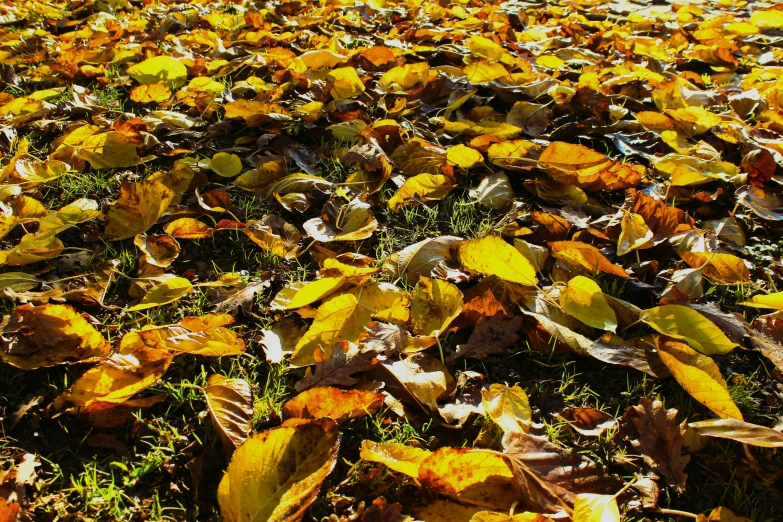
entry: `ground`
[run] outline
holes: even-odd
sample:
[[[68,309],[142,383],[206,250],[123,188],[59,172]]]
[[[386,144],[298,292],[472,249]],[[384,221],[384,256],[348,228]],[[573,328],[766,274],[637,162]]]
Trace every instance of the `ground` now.
[[[208,411],[204,387],[212,374],[245,380],[252,391],[252,434],[281,427],[283,406],[303,389],[295,387],[319,359],[294,367],[289,348],[280,358],[272,355],[267,333],[287,320],[297,330],[318,322],[317,310],[335,296],[379,284],[393,285],[413,311],[445,321],[442,329],[415,331],[416,316],[393,321],[374,308],[371,316],[429,346],[423,353],[450,377],[467,379],[436,396],[439,407],[493,384],[521,387],[530,406],[523,430],[592,460],[616,486],[650,476],[661,488],[656,505],[641,506],[637,488],[619,497],[623,520],[682,520],[677,511],[700,515],[722,506],[757,522],[783,520],[783,457],[779,449],[692,434],[685,424],[725,416],[694,398],[686,380],[606,362],[575,341],[598,346],[613,331],[624,350],[639,350],[676,374],[664,354],[668,344],[699,346],[642,318],[640,312],[660,306],[717,306],[701,317],[736,347],[721,353],[707,352],[745,422],[780,431],[783,394],[783,353],[774,325],[781,306],[748,306],[747,301],[781,289],[780,189],[783,147],[779,71],[783,10],[768,3],[724,2],[368,2],[111,2],[5,3],[0,10],[0,75],[1,229],[2,349],[0,367],[0,498],[20,506],[19,520],[224,520],[216,491],[231,458]],[[449,495],[359,456],[363,440],[434,450],[451,447],[503,451],[504,429],[488,414],[474,413],[461,423],[450,421],[377,362],[351,388],[388,393],[385,406],[341,423],[337,461],[303,516],[307,520],[397,520]],[[198,355],[166,344],[146,347],[171,363],[158,377],[111,402],[97,387],[88,405],[67,394],[83,375],[119,353],[129,334],[212,315],[237,336],[240,355]],[[629,432],[631,410],[646,397],[673,411],[676,440],[689,459],[683,490],[668,485]],[[477,319],[461,307],[478,302],[485,290],[511,320],[490,331],[501,347],[477,358],[455,356],[492,313]],[[563,291],[578,274],[599,285],[592,298],[613,303],[613,328],[589,324],[591,306],[566,314]],[[533,270],[535,285],[467,260],[466,247],[493,235],[510,245],[512,273]],[[437,270],[398,269],[396,254],[413,244],[442,236],[455,236]],[[280,290],[338,275],[345,278],[335,290],[291,309],[274,304]],[[67,338],[29,319],[49,305],[65,305],[90,326]],[[583,435],[559,415],[570,408],[595,409],[619,421],[598,435]],[[83,346],[89,329],[103,337],[107,353],[80,361],[74,352],[44,365],[41,353]],[[460,296],[459,307],[447,321],[443,297],[418,297],[429,276]],[[153,298],[151,290],[176,276],[187,280],[183,296]],[[125,399],[163,398],[149,407],[129,408],[121,423],[106,420]],[[368,349],[364,322],[338,339]],[[199,239],[168,227],[197,220],[208,230]],[[592,246],[598,257],[575,262],[571,242]],[[225,300],[253,283],[260,286],[237,306],[225,306]],[[367,511],[380,496],[400,510],[392,514]],[[533,312],[564,321],[557,334]],[[414,361],[410,347],[383,356]],[[157,56],[170,57],[161,70],[144,61]],[[308,224],[319,217],[327,233],[314,233]],[[541,265],[529,252],[538,247],[547,254]],[[361,277],[350,271],[358,266],[378,269]],[[324,260],[337,258],[343,268],[327,270]],[[109,411],[87,416],[93,402]],[[23,236],[40,242],[23,249]],[[80,201],[77,212],[62,209]]]

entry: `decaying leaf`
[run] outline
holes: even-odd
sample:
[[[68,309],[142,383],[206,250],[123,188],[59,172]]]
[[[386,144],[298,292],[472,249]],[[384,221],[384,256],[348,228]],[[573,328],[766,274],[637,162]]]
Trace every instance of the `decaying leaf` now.
[[[371,391],[359,390],[344,391],[333,387],[318,387],[306,390],[284,404],[282,410],[283,418],[288,419],[309,419],[330,418],[339,424],[348,420],[375,413],[380,409],[384,401],[383,395]]]
[[[641,454],[644,461],[652,470],[659,472],[664,476],[668,485],[681,493],[685,490],[687,476],[684,472],[684,468],[690,460],[689,456],[682,455],[682,446],[683,442],[681,432],[682,426],[675,421],[677,410],[673,409],[665,410],[662,402],[644,397],[637,406],[629,407],[622,419],[622,424],[627,438],[637,452]]]
[[[111,350],[110,345],[89,321],[68,305],[47,304],[40,306],[24,305],[16,307],[10,319],[2,325],[3,346],[0,356],[5,362],[22,369],[30,370],[70,362],[90,362],[108,356]]]
[[[237,378],[229,378],[215,374],[210,377],[204,390],[207,406],[212,420],[225,447],[230,451],[242,445],[248,437],[252,426],[253,410],[253,398],[250,386],[245,380]]]
[[[223,519],[229,522],[250,522],[258,520],[293,521],[301,519],[309,505],[314,501],[323,482],[336,463],[339,446],[339,432],[335,423],[329,419],[319,419],[270,430],[253,435],[235,452],[218,488],[218,500]]]

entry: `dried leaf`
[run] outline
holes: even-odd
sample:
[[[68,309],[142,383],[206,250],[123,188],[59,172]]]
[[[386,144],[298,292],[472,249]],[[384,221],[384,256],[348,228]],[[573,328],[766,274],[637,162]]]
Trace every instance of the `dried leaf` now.
[[[210,376],[204,389],[208,409],[214,425],[227,451],[231,452],[244,443],[248,436],[252,427],[253,411],[253,396],[250,386],[245,380],[237,378],[229,378],[216,374]]]

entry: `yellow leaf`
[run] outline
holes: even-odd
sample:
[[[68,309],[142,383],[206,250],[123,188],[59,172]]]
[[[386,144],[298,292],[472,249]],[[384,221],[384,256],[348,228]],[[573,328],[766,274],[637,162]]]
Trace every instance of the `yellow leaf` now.
[[[575,498],[573,518],[574,522],[620,522],[621,519],[618,506],[614,496],[585,493],[580,493]]]
[[[168,85],[162,84],[148,84],[134,87],[130,92],[130,97],[132,101],[144,104],[153,102],[160,103],[168,100],[171,96],[172,92]]]
[[[332,88],[330,93],[335,100],[340,100],[352,98],[360,94],[365,91],[364,85],[353,66],[334,69],[328,73],[327,78],[332,84]]]
[[[658,344],[658,352],[662,362],[667,366],[673,376],[692,397],[722,418],[729,418],[742,421],[743,417],[730,395],[725,381],[721,375],[718,367],[710,357],[700,354],[685,344],[677,342],[666,342]]]
[[[413,299],[411,305],[412,327],[413,331],[416,335],[433,336],[437,337],[447,329],[449,324],[459,315],[463,305],[463,296],[459,289],[454,285],[446,281],[421,276],[413,292]]]
[[[194,218],[186,218],[188,217],[175,220],[167,224],[164,230],[165,233],[179,239],[200,239],[212,237],[213,229],[206,224]]]
[[[617,327],[617,318],[613,309],[609,304],[599,285],[589,278],[584,276],[575,276],[569,280],[565,288],[561,289],[560,300],[563,311],[589,326],[600,329],[615,332]]]
[[[429,80],[430,69],[427,61],[395,67],[386,72],[378,82],[376,87],[382,92],[403,92],[418,86],[424,86]]]
[[[4,265],[15,266],[23,266],[59,256],[65,247],[62,241],[50,234],[37,235],[35,234],[25,234],[18,245],[8,250],[0,251],[0,266]]]
[[[334,344],[341,340],[357,342],[366,325],[374,319],[389,320],[394,322],[407,321],[409,314],[407,307],[410,297],[405,293],[389,283],[374,283],[328,299],[318,308],[315,319],[305,335],[301,337],[295,348],[291,363],[295,366],[306,366],[316,363],[315,354],[319,347],[325,359],[331,355]]]
[[[532,420],[532,413],[527,396],[523,389],[518,386],[509,387],[499,383],[494,383],[481,392],[482,398],[482,404],[487,414],[504,432],[528,431]]]
[[[739,303],[741,305],[757,308],[766,308],[779,310],[783,310],[783,292],[776,292],[769,294],[762,294],[754,296],[750,300]]]
[[[483,508],[476,506],[468,506],[452,501],[435,500],[425,505],[420,505],[414,508],[412,514],[419,520],[426,522],[470,522],[472,516],[482,511]]]
[[[643,217],[638,214],[628,212],[624,214],[621,223],[621,232],[618,240],[617,255],[621,256],[639,248],[643,248],[652,244],[653,232],[646,224]]]
[[[569,269],[574,269],[584,271],[591,274],[603,272],[624,278],[630,277],[621,266],[613,264],[596,248],[589,244],[578,241],[556,241],[550,243],[551,255],[566,264]]]
[[[520,494],[516,486],[517,480],[505,458],[502,454],[486,450],[477,450],[443,447],[434,452],[420,463],[419,474],[419,483],[436,493],[444,495],[463,503],[481,506],[491,509],[507,510],[520,499]]]
[[[742,259],[731,254],[708,252],[692,252],[684,251],[679,254],[687,264],[693,268],[700,269],[702,274],[706,277],[725,284],[737,284],[748,283],[750,279],[749,270]]]
[[[408,178],[392,197],[388,201],[389,208],[394,212],[399,211],[402,207],[415,202],[425,202],[444,199],[455,187],[456,185],[453,179],[447,176],[438,174],[421,174]]]
[[[125,182],[120,187],[120,196],[116,203],[110,206],[106,218],[107,223],[105,231],[107,238],[111,240],[120,240],[129,238],[144,232],[157,222],[174,197],[175,193],[163,183],[149,180],[144,180],[132,184]]]
[[[181,277],[174,277],[154,286],[145,294],[140,303],[127,309],[127,311],[138,311],[168,304],[178,300],[193,291],[193,286],[188,279]]]
[[[208,167],[221,177],[225,177],[227,178],[237,176],[242,170],[242,163],[240,158],[235,154],[219,152],[212,157]]]
[[[233,331],[218,324],[206,327],[190,325],[186,317],[179,325],[166,326],[149,328],[130,332],[124,335],[120,342],[119,352],[125,354],[134,352],[143,347],[171,352],[175,354],[182,353],[204,356],[227,356],[243,354],[246,348],[245,342]],[[209,314],[198,319],[206,320],[222,317],[219,315]]]
[[[340,276],[338,277],[323,277],[311,282],[295,282],[282,289],[274,298],[270,304],[270,308],[274,310],[289,310],[299,308],[313,303],[322,299],[335,291],[345,283],[345,277]]]
[[[308,419],[329,418],[338,423],[375,413],[384,405],[384,396],[376,392],[365,390],[351,390],[345,391],[331,387],[317,387],[306,390],[284,404],[282,408],[282,415],[285,420],[294,419]]]
[[[111,351],[111,346],[89,322],[70,305],[48,304],[37,306],[26,304],[15,308],[11,316],[3,326],[1,332],[4,340],[0,353],[0,358],[7,363],[19,368],[27,370],[52,366],[68,362],[91,361],[108,356]]]
[[[724,354],[729,352],[738,345],[734,343],[711,321],[706,317],[690,307],[679,305],[665,305],[641,311],[640,320],[660,333],[686,342],[701,353],[709,355]]]
[[[757,27],[763,31],[768,31],[777,30],[783,28],[783,11],[770,9],[768,10],[751,10],[750,23]]]
[[[558,69],[566,63],[564,61],[556,56],[552,55],[542,55],[536,58],[536,64],[541,65],[544,67],[552,69]]]
[[[464,67],[463,70],[469,82],[474,85],[485,84],[497,79],[508,75],[508,72],[501,63],[485,61],[476,61]]]
[[[210,376],[204,389],[208,411],[215,427],[226,449],[230,451],[244,443],[252,429],[253,411],[253,394],[250,386],[245,380],[238,378],[229,378],[216,374]]]
[[[415,479],[418,479],[420,463],[433,453],[426,450],[397,443],[378,443],[367,440],[364,440],[361,445],[360,458],[365,461],[379,463],[383,464],[394,471],[404,474]]]
[[[537,284],[536,271],[533,265],[513,247],[497,236],[490,235],[485,237],[470,240],[459,247],[459,257],[463,266],[471,270],[486,275],[493,275],[503,280],[528,286],[533,286]]]
[[[461,144],[447,149],[447,160],[450,164],[455,165],[463,169],[469,169],[479,164],[483,163],[483,157],[481,153],[474,149]]]
[[[113,131],[91,135],[84,139],[78,149],[78,157],[89,162],[93,169],[97,169],[131,167],[152,160],[155,156],[140,157],[138,153],[139,144],[127,135]]]
[[[67,402],[82,408],[98,402],[111,403],[121,403],[129,399],[137,393],[151,386],[161,378],[168,368],[173,356],[166,352],[142,348],[132,354],[113,354],[107,359],[83,374],[76,380],[69,390],[57,397],[55,404],[58,408]]]
[[[500,60],[503,58],[504,52],[503,48],[492,40],[481,36],[473,34],[467,44],[467,46],[471,53],[481,58],[485,58],[491,60]]]
[[[169,56],[157,56],[146,60],[129,68],[127,72],[130,76],[141,84],[155,84],[162,83],[173,89],[180,87],[185,84],[187,77],[187,69],[182,62]]]
[[[270,252],[284,259],[292,259],[296,257],[301,236],[300,232],[295,227],[276,215],[272,214],[268,214],[260,220],[248,220],[246,228],[242,230],[255,244]]]
[[[335,423],[329,419],[319,419],[292,426],[282,427],[255,434],[236,450],[219,485],[217,494],[222,518],[227,522],[295,522],[301,519],[310,505],[314,501],[323,482],[336,463],[339,446],[339,432]]]

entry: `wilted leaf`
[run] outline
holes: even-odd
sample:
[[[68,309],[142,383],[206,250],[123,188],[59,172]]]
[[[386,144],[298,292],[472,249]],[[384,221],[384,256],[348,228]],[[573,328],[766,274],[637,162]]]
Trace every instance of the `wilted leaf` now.
[[[492,451],[444,447],[437,450],[419,463],[419,482],[432,491],[463,503],[476,505],[492,509],[507,510],[520,498],[513,472],[503,455]]]
[[[608,430],[617,426],[617,420],[610,415],[602,411],[593,408],[586,407],[582,408],[567,408],[556,415],[566,421],[568,425],[582,435],[589,436],[599,436]]]
[[[689,423],[688,426],[694,430],[700,435],[705,436],[729,439],[739,442],[756,446],[772,448],[783,447],[783,435],[780,431],[730,418],[722,418]]]
[[[253,396],[250,386],[245,380],[237,378],[229,378],[216,374],[210,376],[204,389],[208,409],[214,425],[225,447],[230,451],[243,444],[247,438],[252,427],[253,411]]]
[[[111,349],[110,345],[89,321],[68,305],[47,304],[40,306],[24,305],[16,307],[9,321],[2,326],[3,345],[0,356],[5,362],[22,369],[28,370],[70,362],[91,361],[108,356]]]
[[[307,419],[330,418],[339,424],[348,420],[376,413],[384,403],[384,396],[375,392],[362,390],[351,390],[345,391],[331,387],[318,387],[308,389],[287,402],[282,406],[282,414],[285,419]]]
[[[411,316],[413,332],[418,335],[438,337],[441,333],[445,332],[449,325],[459,314],[462,309],[463,301],[462,293],[452,283],[427,277],[421,277],[413,291],[411,306]]]
[[[680,252],[681,256],[686,263],[693,268],[700,269],[704,276],[725,284],[737,284],[748,283],[750,279],[749,271],[742,259],[730,254],[707,252]]]
[[[507,175],[502,173],[494,174],[484,177],[478,187],[470,192],[470,196],[475,199],[480,203],[492,209],[501,209],[506,207],[516,198]]]
[[[577,241],[555,241],[550,244],[551,255],[566,264],[569,268],[573,268],[589,274],[602,273],[606,273],[623,278],[631,277],[620,266],[613,264],[596,248],[591,245]]]
[[[295,258],[298,250],[298,245],[301,238],[301,233],[295,227],[276,215],[272,214],[268,214],[259,221],[253,220],[247,222],[247,226],[243,229],[245,233],[255,244],[268,251],[276,255],[285,259],[290,259]]]
[[[339,432],[335,423],[329,419],[318,419],[291,426],[277,428],[253,435],[235,452],[218,488],[217,494],[222,518],[228,522],[252,522],[261,520],[275,522],[294,522],[301,519],[309,506],[315,499],[323,481],[335,465],[339,446]]]
[[[406,293],[387,283],[374,283],[331,298],[319,307],[313,323],[297,344],[291,362],[295,366],[304,366],[316,363],[314,354],[319,347],[328,358],[334,344],[342,340],[356,342],[367,324],[374,319],[406,321],[409,315],[407,308],[410,298]]]
[[[682,456],[682,444],[681,425],[676,422],[677,409],[665,410],[662,402],[645,398],[640,399],[640,405],[628,408],[622,419],[627,438],[636,451],[640,453],[646,464],[653,470],[661,473],[670,487],[675,488],[678,493],[683,493],[685,489],[687,476],[684,472],[685,465],[690,461],[690,456]]]
[[[151,226],[155,224],[171,202],[175,195],[174,191],[161,182],[157,181],[146,180],[131,184],[123,183],[120,188],[120,196],[117,202],[109,207],[106,217],[106,234],[109,239],[114,240],[126,239],[147,231]]]

